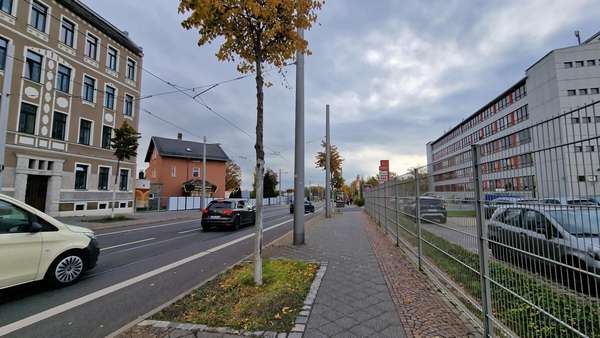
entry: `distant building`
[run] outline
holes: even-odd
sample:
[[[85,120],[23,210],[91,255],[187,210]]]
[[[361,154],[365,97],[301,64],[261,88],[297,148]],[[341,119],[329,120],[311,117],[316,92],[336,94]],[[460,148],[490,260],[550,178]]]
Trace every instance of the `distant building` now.
[[[389,168],[389,160],[382,160],[380,161],[378,179],[380,184],[388,181],[390,177],[389,178],[390,173]]]
[[[158,197],[189,196],[201,196],[202,170],[203,143],[183,140],[182,135],[178,133],[178,138],[174,139],[152,136],[145,158],[145,162],[150,163],[144,175],[151,184],[151,195]],[[206,197],[225,198],[225,171],[226,164],[230,159],[219,144],[206,144]],[[166,203],[166,200],[162,204]]]
[[[537,160],[527,145],[532,142],[531,126],[578,107],[600,100],[600,32],[579,45],[553,50],[529,67],[523,78],[435,140],[427,144],[427,157],[430,173],[430,186],[432,190],[441,194],[457,194],[473,190],[472,179],[471,144],[481,144],[482,184],[485,193],[502,192],[514,192],[534,196],[539,195],[540,187],[568,185],[577,191],[599,191],[596,169],[600,166],[598,155],[586,154],[572,146],[567,154],[561,156],[577,159],[570,164],[557,166],[556,171],[543,170],[542,166],[550,161],[564,163],[560,157]],[[574,128],[565,128],[567,133],[575,133],[584,128],[597,129],[600,122],[600,114],[587,116],[587,112],[580,117],[571,119]],[[578,164],[583,156],[589,157],[585,168]],[[593,147],[589,147],[588,152],[599,152]]]
[[[137,130],[139,118],[139,99],[141,88],[143,49],[133,42],[126,32],[117,28],[79,0],[1,0],[0,5],[0,85],[9,84],[10,88],[2,88],[11,95],[2,98],[8,119],[6,129],[5,169],[2,173],[3,183],[0,192],[14,197],[53,216],[104,215],[111,213],[114,183],[117,176],[115,213],[131,213],[133,208],[136,168],[135,158],[122,162],[117,173],[117,161],[110,143],[113,131],[126,121]],[[8,55],[14,49],[14,56]]]

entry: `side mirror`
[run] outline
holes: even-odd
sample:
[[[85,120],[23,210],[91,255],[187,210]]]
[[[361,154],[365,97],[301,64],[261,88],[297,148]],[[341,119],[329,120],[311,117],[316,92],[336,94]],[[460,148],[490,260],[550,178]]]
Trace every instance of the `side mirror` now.
[[[35,233],[39,232],[43,229],[42,225],[37,222],[33,222],[30,224],[29,231],[31,233]]]

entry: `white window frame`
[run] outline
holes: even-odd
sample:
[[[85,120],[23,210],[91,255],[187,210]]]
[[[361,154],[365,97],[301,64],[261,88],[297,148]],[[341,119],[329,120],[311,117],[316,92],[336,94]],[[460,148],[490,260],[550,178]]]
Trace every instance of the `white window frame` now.
[[[56,110],[52,111],[50,129],[49,135],[51,140],[61,142],[68,142],[69,138],[70,120],[70,114],[64,111],[54,109]],[[67,116],[65,127],[65,136],[63,140],[54,139],[52,136],[54,123],[54,114],[55,112],[63,114]]]
[[[200,177],[200,168],[198,167],[193,167],[192,170],[192,177]]]
[[[138,76],[137,71],[137,61],[132,58],[128,56],[125,70],[125,77],[126,79],[131,81],[136,82]],[[127,76],[129,75],[128,71],[128,67],[129,61],[132,61],[134,64],[133,80]]]
[[[119,69],[120,63],[119,58],[120,60],[120,50],[116,47],[110,44],[107,44],[106,53],[106,63],[105,65],[107,70],[111,71],[112,72],[119,73]],[[112,48],[117,51],[116,60],[116,69],[112,70],[114,69],[109,68],[109,52],[110,48]]]
[[[58,38],[59,43],[65,46],[75,50],[77,49],[78,35],[79,29],[78,31],[79,26],[78,23],[74,20],[61,14],[61,18],[59,30],[59,40]],[[62,28],[62,23],[65,19],[70,22],[74,25],[73,40],[73,46],[70,46],[66,44],[61,41],[63,26]]]
[[[171,166],[171,177],[172,177],[176,178],[177,177],[176,174],[177,174],[176,171],[176,166]]]
[[[98,82],[99,84],[98,79],[86,73],[85,72],[82,76],[81,89],[81,100],[83,104],[91,105],[93,108],[97,102]],[[93,79],[94,80],[93,97],[93,101],[91,102],[86,100],[85,97],[85,78],[86,76]]]
[[[74,90],[73,91],[74,84],[75,70],[72,66],[67,64],[63,62],[58,62],[56,66],[55,83],[55,89],[61,93],[65,94],[66,93],[61,90],[59,90],[57,85],[58,81],[58,74],[59,66],[63,66],[70,69],[71,70],[69,82],[69,90],[66,94],[72,95]]]
[[[50,21],[53,19],[51,11],[52,7],[47,3],[43,1],[39,0],[30,0],[29,2],[28,0],[29,6],[28,16],[27,20],[28,26],[34,29],[39,32],[40,32],[36,27],[35,29],[31,22],[31,16],[33,8],[33,2],[36,1],[46,6],[47,10],[45,24],[45,28],[43,32],[44,34],[49,35],[50,27]],[[19,0],[15,0],[16,3]],[[13,5],[15,4],[13,1]],[[13,11],[15,10],[13,7]]]
[[[130,94],[129,92],[124,92],[123,99],[123,108],[122,113],[124,117],[129,119],[133,119],[135,115],[135,96]],[[131,115],[127,115],[126,112],[126,108],[127,96],[131,97],[132,99],[132,106]]]
[[[87,58],[94,61],[99,62],[100,56],[101,38],[97,35],[89,31],[86,31],[86,36],[83,55]],[[93,58],[87,55],[87,49],[88,37],[91,36],[97,39],[96,49],[96,53],[95,58]]]
[[[100,148],[104,150],[113,150],[112,144],[109,148],[104,148],[102,144],[102,140],[104,133],[104,126],[110,127],[111,129],[111,140],[114,136],[114,127],[108,124],[104,124],[106,123],[102,124],[101,137],[100,144]]]
[[[94,127],[95,121],[93,120],[81,117],[79,117],[78,124],[78,130],[76,144],[82,146],[93,146],[94,131]],[[81,128],[81,121],[83,120],[90,121],[91,123],[90,138],[90,142],[88,145],[80,143],[79,143]]]
[[[76,162],[74,163],[73,174],[74,174],[73,179],[74,177],[73,184],[73,189],[76,191],[89,191],[89,183],[92,170],[92,167],[90,163],[80,162]],[[76,178],[77,166],[79,165],[83,165],[87,166],[87,170],[86,181],[85,189],[77,189],[75,188]]]
[[[130,192],[130,187],[131,169],[129,168],[119,168],[119,172],[117,173],[119,178],[117,183],[117,187],[114,187],[119,190],[117,191],[124,192]],[[125,171],[129,172],[127,174],[128,179],[127,180],[127,188],[126,190],[122,190],[120,189],[121,181],[121,174],[120,176],[121,171]]]
[[[0,11],[3,14],[13,16],[11,17],[16,18],[17,10],[18,3],[21,1],[16,0],[12,0],[12,4],[11,13],[3,12],[5,11]],[[13,23],[14,25],[14,22]]]
[[[104,109],[107,109],[111,111],[115,111],[117,110],[118,100],[118,87],[111,83],[105,83],[104,88],[102,105]],[[113,107],[108,109],[105,105],[106,95],[107,90],[106,92],[107,87],[110,87],[114,89]]]
[[[112,170],[112,166],[102,165],[98,165],[97,173],[96,188],[99,191],[111,191],[111,182]],[[99,187],[99,178],[100,168],[108,168],[109,170],[108,179],[107,190],[100,190]]]

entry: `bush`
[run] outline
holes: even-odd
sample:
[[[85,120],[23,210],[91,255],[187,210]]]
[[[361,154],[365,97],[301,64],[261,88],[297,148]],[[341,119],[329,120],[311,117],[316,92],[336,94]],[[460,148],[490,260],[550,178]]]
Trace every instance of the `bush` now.
[[[364,206],[365,200],[364,202],[364,198],[357,198],[353,200],[355,205],[359,207],[360,207]]]

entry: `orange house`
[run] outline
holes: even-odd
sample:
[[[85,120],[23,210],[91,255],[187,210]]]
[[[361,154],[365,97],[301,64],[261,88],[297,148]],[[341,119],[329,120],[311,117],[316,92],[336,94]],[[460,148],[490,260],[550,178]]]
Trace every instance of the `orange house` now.
[[[182,140],[182,135],[178,134],[178,139],[172,139],[154,136],[151,139],[145,158],[145,162],[149,163],[146,173],[146,179],[150,181],[150,192],[158,197],[191,196],[201,196],[203,143]],[[225,198],[225,171],[226,163],[230,160],[219,144],[210,144],[206,143],[206,197]]]

